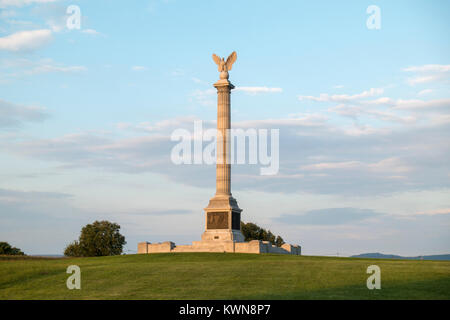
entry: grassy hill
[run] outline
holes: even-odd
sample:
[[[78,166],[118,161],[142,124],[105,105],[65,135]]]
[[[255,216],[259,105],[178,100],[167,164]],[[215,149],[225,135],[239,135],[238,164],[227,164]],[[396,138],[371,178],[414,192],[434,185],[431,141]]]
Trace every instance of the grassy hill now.
[[[172,253],[170,254],[133,255],[91,258],[12,258],[0,257],[0,299],[450,299],[450,261],[423,261],[297,256],[265,254],[261,255],[216,253]],[[81,290],[68,290],[66,286],[66,267],[73,264],[81,267]],[[366,286],[366,268],[374,263],[381,268],[381,290],[368,290]]]

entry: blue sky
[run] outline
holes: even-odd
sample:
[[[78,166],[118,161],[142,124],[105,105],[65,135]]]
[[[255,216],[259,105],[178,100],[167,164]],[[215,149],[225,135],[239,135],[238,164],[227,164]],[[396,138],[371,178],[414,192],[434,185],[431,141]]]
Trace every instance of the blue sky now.
[[[171,134],[176,128],[192,129],[194,119],[201,119],[213,127],[216,115],[214,83],[219,77],[210,54],[225,56],[235,50],[238,57],[229,78],[237,88],[232,95],[232,127],[280,129],[280,174],[261,178],[257,166],[234,166],[231,188],[243,211],[243,221],[252,221],[283,236],[287,242],[303,245],[304,254],[353,254],[376,251],[408,255],[448,253],[450,249],[449,145],[450,107],[449,1],[244,1],[114,1],[0,0],[0,220],[0,238],[31,254],[63,252],[65,245],[76,238],[82,226],[99,218],[119,222],[128,242],[126,249],[134,252],[138,241],[172,241],[185,244],[199,239],[204,227],[203,209],[214,192],[214,167],[205,165],[175,166],[170,162]],[[377,5],[381,11],[381,30],[371,30],[366,27],[368,5]],[[66,25],[68,5],[77,5],[81,10],[81,29],[69,30]]]

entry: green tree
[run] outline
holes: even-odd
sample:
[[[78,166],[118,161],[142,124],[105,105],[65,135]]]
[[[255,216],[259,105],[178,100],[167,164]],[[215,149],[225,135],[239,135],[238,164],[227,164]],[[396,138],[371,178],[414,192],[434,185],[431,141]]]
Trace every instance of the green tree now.
[[[281,247],[284,243],[285,245],[285,242],[281,236],[277,236],[276,241],[275,239],[275,243],[277,247]]]
[[[74,242],[69,244],[65,249],[64,254],[66,256],[70,256],[74,257],[83,256],[80,245],[78,241],[74,241]]]
[[[253,223],[247,223],[241,222],[241,230],[245,238],[245,241],[258,240],[260,240],[261,235],[260,232],[260,227]]]
[[[269,241],[273,244],[275,245],[277,243],[275,242],[276,238],[275,235],[272,234],[270,230],[268,230],[267,233],[267,241]]]
[[[0,255],[24,255],[24,252],[23,252],[19,249],[15,247],[12,247],[9,243],[5,242],[0,242]]]
[[[80,236],[78,241],[75,241],[67,246],[64,252],[65,256],[104,256],[119,255],[122,253],[123,247],[126,244],[125,237],[119,233],[120,227],[118,224],[107,221],[95,221],[94,223],[89,224],[82,228]]]
[[[285,243],[281,237],[279,236],[275,236],[270,230],[266,230],[251,222],[247,223],[241,222],[241,230],[245,238],[245,241],[258,240],[266,241],[270,241],[273,245],[275,245],[279,247]]]

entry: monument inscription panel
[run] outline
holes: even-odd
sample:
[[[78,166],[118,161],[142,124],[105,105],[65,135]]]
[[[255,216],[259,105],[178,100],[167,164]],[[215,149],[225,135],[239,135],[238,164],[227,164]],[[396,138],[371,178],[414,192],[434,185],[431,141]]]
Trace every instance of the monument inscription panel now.
[[[228,227],[228,212],[208,212],[207,217],[207,228],[210,229],[227,229]]]

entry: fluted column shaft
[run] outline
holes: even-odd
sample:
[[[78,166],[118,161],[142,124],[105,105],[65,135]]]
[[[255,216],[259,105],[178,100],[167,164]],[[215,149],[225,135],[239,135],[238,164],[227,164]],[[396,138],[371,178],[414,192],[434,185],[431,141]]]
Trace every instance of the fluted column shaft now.
[[[229,136],[231,124],[230,113],[230,96],[231,90],[235,87],[227,81],[220,81],[214,85],[217,89],[218,99],[217,126],[217,153],[216,176],[216,195],[231,195],[231,166],[229,158],[230,154],[230,136]]]

